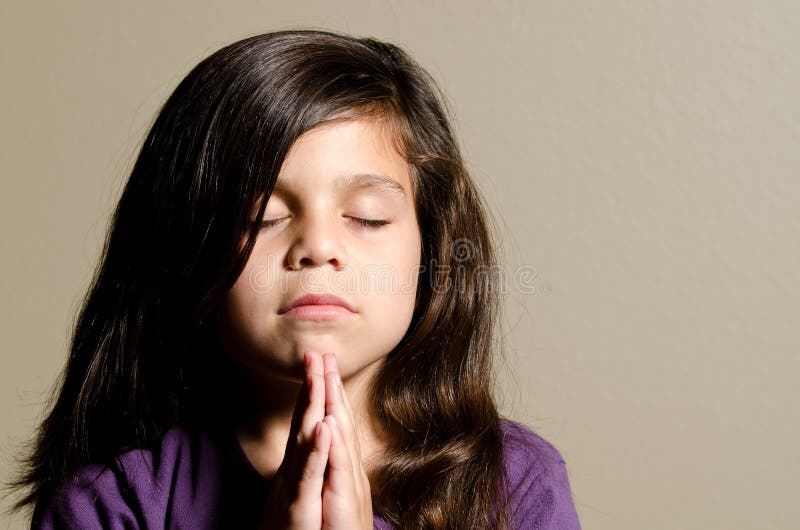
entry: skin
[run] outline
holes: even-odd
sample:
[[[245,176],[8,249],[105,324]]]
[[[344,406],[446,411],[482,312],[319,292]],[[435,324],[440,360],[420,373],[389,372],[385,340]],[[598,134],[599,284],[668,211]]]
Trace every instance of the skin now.
[[[233,421],[237,438],[252,464],[262,475],[301,493],[293,499],[271,500],[287,511],[291,528],[373,528],[367,473],[386,444],[368,413],[368,386],[384,357],[398,344],[407,330],[413,314],[421,252],[421,239],[414,203],[410,169],[378,121],[359,119],[323,124],[305,133],[295,142],[284,161],[264,215],[265,224],[245,268],[223,302],[218,331],[221,344],[241,368],[235,387]],[[333,293],[347,301],[355,311],[337,319],[297,319],[278,312],[287,303],[306,293]],[[383,175],[405,192],[398,193],[374,186],[342,186],[341,177],[367,173]],[[363,226],[357,219],[389,221],[378,227]],[[323,478],[326,462],[329,474]]]

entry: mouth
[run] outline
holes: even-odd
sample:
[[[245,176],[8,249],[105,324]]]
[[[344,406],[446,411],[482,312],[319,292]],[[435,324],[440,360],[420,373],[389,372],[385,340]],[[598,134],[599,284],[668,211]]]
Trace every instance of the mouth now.
[[[330,294],[309,294],[291,301],[279,310],[279,314],[289,317],[296,318],[321,319],[331,319],[344,317],[358,313],[348,302],[337,296]]]

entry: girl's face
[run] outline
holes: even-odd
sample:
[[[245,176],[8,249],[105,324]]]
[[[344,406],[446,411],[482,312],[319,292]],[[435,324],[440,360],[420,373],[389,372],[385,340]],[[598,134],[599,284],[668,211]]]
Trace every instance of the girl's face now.
[[[305,133],[295,142],[284,161],[263,218],[264,224],[245,268],[224,301],[220,315],[220,339],[226,351],[247,368],[269,376],[300,381],[303,376],[303,352],[336,353],[342,376],[347,378],[382,359],[399,343],[410,323],[414,308],[421,255],[421,236],[417,222],[409,166],[393,148],[378,122],[367,120],[350,120],[321,125]],[[305,307],[284,311],[293,301],[307,294],[334,294],[352,310],[320,305],[319,301]]]

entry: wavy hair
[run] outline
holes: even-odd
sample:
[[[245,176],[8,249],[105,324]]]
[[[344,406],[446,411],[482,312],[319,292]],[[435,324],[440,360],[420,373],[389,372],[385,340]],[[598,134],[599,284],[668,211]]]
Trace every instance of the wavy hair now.
[[[110,463],[121,451],[156,444],[169,427],[177,423],[198,427],[224,412],[224,402],[208,396],[225,394],[214,374],[226,363],[216,340],[215,324],[222,298],[243,270],[259,232],[246,205],[256,205],[260,220],[288,149],[302,133],[330,120],[372,118],[389,127],[398,150],[410,166],[422,243],[422,259],[415,312],[404,338],[387,356],[372,383],[372,412],[390,444],[379,467],[370,476],[374,510],[399,529],[507,528],[507,490],[503,475],[501,419],[492,394],[493,329],[498,309],[498,294],[493,282],[495,244],[486,210],[464,164],[446,112],[446,101],[431,76],[398,46],[376,40],[308,29],[279,31],[250,37],[219,49],[192,69],[162,106],[147,135],[113,215],[99,265],[81,307],[71,339],[68,361],[47,402],[48,412],[37,431],[12,488],[30,489],[13,507],[15,511],[35,504],[34,517],[52,491],[76,469],[91,462]]]

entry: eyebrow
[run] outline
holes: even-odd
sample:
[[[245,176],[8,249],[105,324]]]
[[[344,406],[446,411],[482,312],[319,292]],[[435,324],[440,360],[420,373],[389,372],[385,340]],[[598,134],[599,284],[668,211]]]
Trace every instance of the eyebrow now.
[[[370,188],[398,195],[402,197],[406,195],[404,187],[397,181],[385,175],[372,173],[357,173],[359,174],[348,175],[337,179],[336,184],[337,188],[369,189]]]
[[[335,181],[335,187],[337,191],[348,189],[371,189],[377,191],[391,194],[402,198],[406,198],[406,192],[404,187],[397,181],[388,176],[376,173],[358,173],[338,177]],[[272,193],[286,191],[280,182],[276,182]]]

